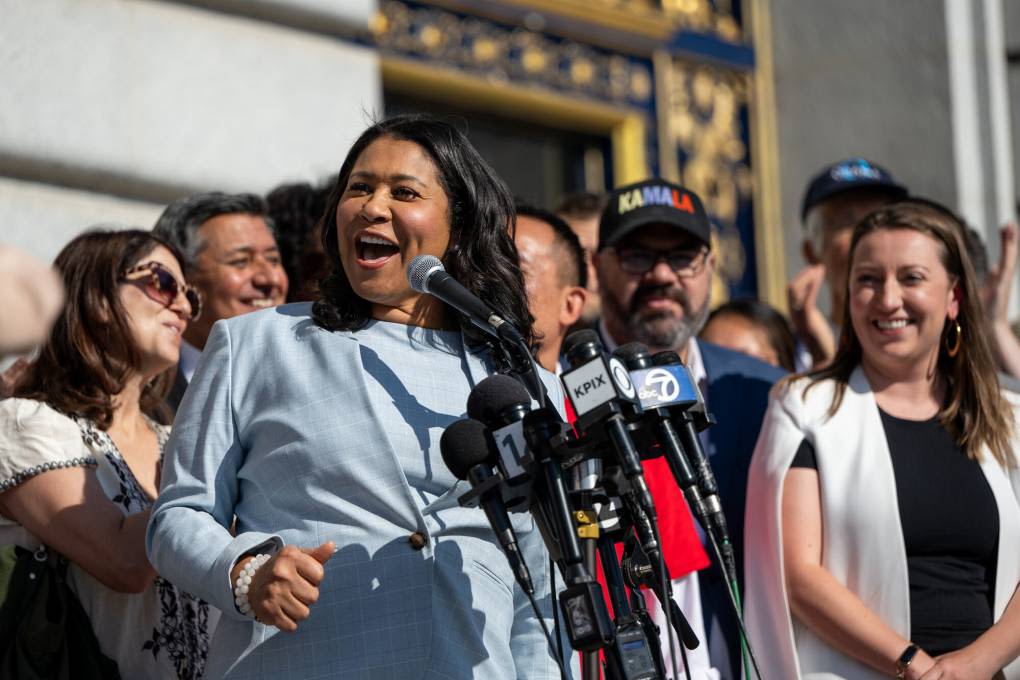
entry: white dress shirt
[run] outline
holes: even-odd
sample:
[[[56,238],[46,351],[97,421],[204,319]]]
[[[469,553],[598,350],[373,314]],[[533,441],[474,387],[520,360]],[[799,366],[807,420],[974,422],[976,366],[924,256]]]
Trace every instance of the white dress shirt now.
[[[189,343],[185,340],[182,340],[180,349],[179,368],[181,373],[189,384],[191,381],[201,355],[202,351]]]

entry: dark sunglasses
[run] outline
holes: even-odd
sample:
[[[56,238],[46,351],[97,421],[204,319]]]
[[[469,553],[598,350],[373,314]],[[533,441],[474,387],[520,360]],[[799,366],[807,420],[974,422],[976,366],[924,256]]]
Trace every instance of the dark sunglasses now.
[[[663,253],[637,248],[624,248],[616,250],[617,258],[621,269],[628,274],[640,275],[646,273],[652,269],[661,261],[665,261],[678,277],[683,278],[695,276],[700,272],[706,261],[709,249],[703,247],[695,251],[687,250],[676,250]]]
[[[169,308],[182,292],[190,308],[189,321],[197,321],[203,308],[200,295],[196,289],[189,285],[180,283],[170,271],[158,262],[150,261],[128,269],[121,274],[118,281],[139,285],[147,297]]]

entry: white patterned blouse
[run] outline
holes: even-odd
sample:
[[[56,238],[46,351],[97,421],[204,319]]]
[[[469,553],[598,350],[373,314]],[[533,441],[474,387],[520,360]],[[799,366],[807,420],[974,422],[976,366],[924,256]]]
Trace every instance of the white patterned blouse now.
[[[122,678],[178,678],[188,680],[200,678],[204,668],[211,634],[220,614],[217,610],[158,576],[146,591],[136,594],[114,592],[72,562],[68,571],[70,584],[89,616],[103,652],[117,662]],[[127,515],[146,510],[153,501],[142,488],[110,437],[87,419],[67,417],[42,402],[26,399],[8,399],[0,402],[0,493],[36,475],[50,470],[76,466],[92,467],[106,495]],[[32,551],[39,546],[39,541],[13,520],[0,515],[0,545],[16,544]],[[158,437],[161,456],[170,428],[150,421]]]

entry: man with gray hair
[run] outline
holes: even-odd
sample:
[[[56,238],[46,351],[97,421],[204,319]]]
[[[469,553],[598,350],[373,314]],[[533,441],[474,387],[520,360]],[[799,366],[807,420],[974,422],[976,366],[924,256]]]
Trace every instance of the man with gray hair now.
[[[863,158],[848,158],[826,167],[809,182],[802,203],[801,216],[805,233],[801,249],[807,266],[789,282],[787,292],[790,316],[803,351],[798,358],[798,369],[825,366],[835,353],[839,325],[845,322],[841,317],[844,306],[851,237],[856,223],[868,213],[907,194],[907,189],[893,178],[886,169]],[[823,283],[828,284],[830,298],[829,315],[825,315],[817,302]]]
[[[185,258],[186,277],[199,291],[203,300],[202,317],[186,326],[177,379],[166,401],[176,410],[213,325],[218,320],[281,304],[286,300],[288,282],[264,199],[254,194],[230,194],[211,192],[184,197],[168,205],[152,230],[179,248]]]

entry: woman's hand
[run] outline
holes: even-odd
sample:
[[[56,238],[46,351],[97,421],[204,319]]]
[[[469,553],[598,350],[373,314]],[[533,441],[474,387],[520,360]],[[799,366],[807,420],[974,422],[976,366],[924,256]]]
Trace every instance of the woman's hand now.
[[[979,654],[971,645],[962,649],[936,657],[929,670],[922,675],[916,677],[920,680],[990,680],[999,671],[997,667],[988,667],[989,663],[986,656]]]
[[[248,599],[257,620],[261,623],[274,626],[285,632],[296,632],[299,623],[310,615],[309,606],[318,601],[319,587],[324,575],[323,565],[333,556],[335,545],[331,540],[314,548],[301,548],[289,545],[285,547],[257,570],[249,587]],[[249,557],[238,561],[231,574],[231,583],[235,582],[240,572],[251,558]]]

